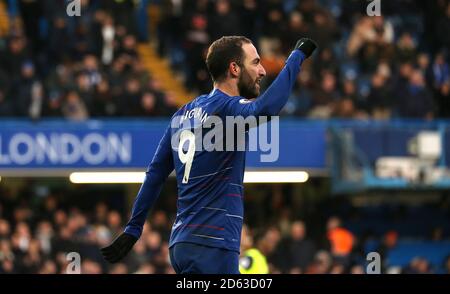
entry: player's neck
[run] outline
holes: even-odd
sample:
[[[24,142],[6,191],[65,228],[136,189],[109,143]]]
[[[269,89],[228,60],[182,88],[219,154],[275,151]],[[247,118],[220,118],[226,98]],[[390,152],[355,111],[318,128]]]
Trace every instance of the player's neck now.
[[[240,94],[236,83],[230,80],[224,80],[226,81],[219,82],[215,82],[214,85],[214,89],[218,89],[224,93],[230,96],[240,96]]]

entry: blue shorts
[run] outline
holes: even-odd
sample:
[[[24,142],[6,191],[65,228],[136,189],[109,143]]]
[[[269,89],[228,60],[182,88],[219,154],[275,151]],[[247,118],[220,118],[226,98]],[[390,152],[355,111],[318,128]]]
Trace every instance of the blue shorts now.
[[[170,248],[170,258],[172,266],[177,274],[239,274],[239,253],[234,251],[212,247],[191,243],[177,243]]]

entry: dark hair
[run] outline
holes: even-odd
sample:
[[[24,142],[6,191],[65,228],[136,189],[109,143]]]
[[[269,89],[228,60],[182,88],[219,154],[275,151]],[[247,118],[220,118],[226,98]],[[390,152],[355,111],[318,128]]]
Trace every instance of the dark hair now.
[[[248,38],[241,36],[224,36],[217,40],[212,43],[208,50],[206,60],[206,64],[213,81],[219,81],[225,77],[230,63],[235,61],[238,65],[242,65],[244,54],[242,47],[244,43],[253,43]]]

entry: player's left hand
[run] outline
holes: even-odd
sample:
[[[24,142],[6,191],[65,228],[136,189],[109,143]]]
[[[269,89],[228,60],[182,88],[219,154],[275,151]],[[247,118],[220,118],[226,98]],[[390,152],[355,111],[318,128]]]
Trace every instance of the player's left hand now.
[[[123,233],[118,237],[107,247],[101,248],[101,252],[105,260],[111,263],[115,263],[119,261],[125,257],[132,248],[138,239],[129,234]]]
[[[303,52],[304,53],[306,58],[310,57],[312,54],[316,49],[318,47],[316,42],[311,39],[307,38],[300,38],[302,39],[298,40],[295,46],[295,49],[297,49]]]

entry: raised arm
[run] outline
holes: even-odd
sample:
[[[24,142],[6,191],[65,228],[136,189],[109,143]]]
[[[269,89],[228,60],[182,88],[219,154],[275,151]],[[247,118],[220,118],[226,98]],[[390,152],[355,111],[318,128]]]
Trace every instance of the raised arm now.
[[[310,56],[317,47],[315,42],[306,38],[302,38],[297,43],[294,49],[286,61],[285,66],[271,85],[265,92],[254,101],[249,103],[246,101],[238,98],[229,100],[226,111],[228,115],[248,117],[249,116],[265,116],[278,115],[279,113],[286,103],[291,92],[302,64],[304,60]]]

